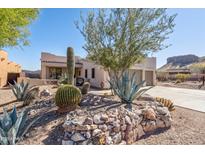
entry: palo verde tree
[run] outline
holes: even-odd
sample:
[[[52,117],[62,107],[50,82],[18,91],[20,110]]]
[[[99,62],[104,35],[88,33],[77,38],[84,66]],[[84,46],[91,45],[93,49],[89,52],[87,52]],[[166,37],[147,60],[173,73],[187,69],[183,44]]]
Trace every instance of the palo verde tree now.
[[[131,105],[134,99],[138,97],[148,89],[140,90],[138,89],[143,85],[145,81],[143,81],[138,85],[136,81],[137,76],[134,72],[131,76],[127,70],[134,64],[144,59],[149,53],[156,52],[170,46],[163,43],[167,38],[169,34],[173,32],[175,15],[170,16],[166,13],[166,9],[100,9],[89,12],[85,18],[81,16],[81,23],[76,22],[76,25],[85,39],[85,43],[83,47],[88,53],[87,58],[101,65],[108,71],[110,78],[109,82],[111,87],[115,94],[119,96],[119,97],[123,103],[127,103],[129,109],[132,109]]]
[[[37,17],[39,13],[39,9],[25,8],[15,8],[9,9],[3,8],[1,9],[0,10],[0,48],[9,47],[19,46],[21,47],[23,45],[29,45],[29,41],[27,39],[28,35],[30,34],[28,29],[28,25],[30,25]]]
[[[103,66],[109,72],[114,72],[115,75],[119,72],[123,72],[135,63],[140,61],[144,58],[150,53],[158,51],[168,47],[170,45],[163,43],[173,31],[174,25],[175,27],[174,20],[177,15],[168,15],[165,9],[99,9],[88,12],[86,17],[81,16],[81,22],[75,22],[77,29],[79,29],[85,40],[85,43],[83,47],[88,53],[87,57],[91,60]]]

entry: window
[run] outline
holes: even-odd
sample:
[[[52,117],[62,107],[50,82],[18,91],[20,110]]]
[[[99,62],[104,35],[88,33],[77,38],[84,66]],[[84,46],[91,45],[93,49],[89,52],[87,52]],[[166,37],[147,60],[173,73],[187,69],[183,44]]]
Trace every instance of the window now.
[[[92,68],[92,78],[95,78],[95,70],[96,69]]]
[[[62,68],[60,68],[50,67],[49,70],[49,78],[52,79],[59,79],[62,75]]]
[[[89,70],[85,69],[85,78],[87,78],[87,75],[88,71]]]

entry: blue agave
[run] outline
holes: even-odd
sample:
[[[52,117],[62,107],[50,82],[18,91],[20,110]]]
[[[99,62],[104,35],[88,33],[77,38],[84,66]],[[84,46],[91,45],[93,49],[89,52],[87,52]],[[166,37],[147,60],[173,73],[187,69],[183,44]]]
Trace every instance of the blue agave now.
[[[16,81],[14,81],[14,85],[11,85],[9,82],[10,88],[11,88],[13,93],[14,93],[15,96],[18,101],[24,101],[28,92],[29,84],[30,83],[24,83],[23,81],[20,83],[16,83]]]
[[[137,76],[135,72],[131,74],[129,71],[124,71],[119,77],[114,75],[112,76],[111,77],[109,81],[111,87],[116,95],[118,95],[120,99],[121,99],[123,103],[131,104],[132,103],[134,99],[138,98],[140,96],[152,87],[146,87],[140,88],[144,85],[145,81],[140,82],[142,83],[137,84]]]
[[[33,123],[26,126],[25,127],[25,123],[27,119],[27,117],[28,109],[24,109],[21,113],[20,112],[18,117],[17,114],[16,107],[14,106],[12,111],[9,114],[6,109],[5,107],[4,110],[3,117],[0,118],[0,144],[3,145],[15,144],[28,130],[29,128]]]

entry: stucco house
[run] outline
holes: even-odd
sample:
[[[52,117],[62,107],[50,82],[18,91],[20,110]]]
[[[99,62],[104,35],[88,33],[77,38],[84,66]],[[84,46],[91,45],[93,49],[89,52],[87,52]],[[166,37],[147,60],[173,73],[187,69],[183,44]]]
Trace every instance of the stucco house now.
[[[7,85],[8,82],[12,83],[14,79],[15,80],[17,81],[17,79],[20,75],[21,71],[21,66],[18,64],[17,64],[14,62],[8,60],[8,53],[6,51],[0,50],[0,87],[2,87],[6,85]]]
[[[102,88],[104,89],[109,88],[109,84],[107,81],[109,77],[107,72],[103,69],[103,67],[85,59],[84,59],[77,56],[75,58],[75,77],[79,77],[83,78],[91,83],[91,86],[98,88]],[[62,74],[66,73],[66,57],[62,56],[58,56],[50,53],[45,52],[41,52],[41,78],[44,79],[58,79]],[[156,83],[156,58],[154,57],[150,57],[145,59],[142,63],[138,63],[134,65],[130,68],[130,71],[134,72],[135,71],[137,73],[138,77],[138,82],[143,81],[141,80],[146,80],[146,85],[155,85]]]

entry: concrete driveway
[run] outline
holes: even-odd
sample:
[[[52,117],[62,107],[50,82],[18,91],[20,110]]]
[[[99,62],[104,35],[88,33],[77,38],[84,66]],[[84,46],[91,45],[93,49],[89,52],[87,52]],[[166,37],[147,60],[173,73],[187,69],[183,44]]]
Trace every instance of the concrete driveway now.
[[[173,101],[175,105],[191,109],[203,112],[205,112],[205,90],[196,90],[190,89],[178,88],[168,87],[156,86],[145,93],[152,95],[150,96],[159,97],[163,97],[169,99]]]

